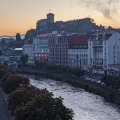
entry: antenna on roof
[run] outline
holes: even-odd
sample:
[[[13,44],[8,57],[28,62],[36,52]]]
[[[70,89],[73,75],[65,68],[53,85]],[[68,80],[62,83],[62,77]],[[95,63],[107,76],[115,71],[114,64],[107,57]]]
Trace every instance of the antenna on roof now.
[[[50,14],[51,13],[51,9],[49,9]]]

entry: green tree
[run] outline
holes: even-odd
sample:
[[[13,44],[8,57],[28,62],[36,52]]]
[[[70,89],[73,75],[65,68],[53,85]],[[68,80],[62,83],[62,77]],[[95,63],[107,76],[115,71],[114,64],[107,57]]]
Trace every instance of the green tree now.
[[[46,94],[41,94],[30,102],[29,102],[23,107],[17,108],[15,112],[15,116],[16,116],[15,120],[73,120],[73,111],[71,109],[67,108],[63,105],[62,98],[58,97],[60,98],[54,98],[50,96],[49,96]]]
[[[20,58],[20,61],[22,62],[22,66],[23,64],[24,66],[27,61],[29,56],[26,54],[22,54]]]
[[[3,90],[6,91],[4,92],[8,94],[11,93],[17,88],[21,85],[29,84],[29,79],[22,76],[14,75],[9,76],[6,80],[5,79],[3,86]]]
[[[8,66],[7,62],[5,60],[3,64],[6,66]]]
[[[28,30],[25,35],[25,40],[29,39],[33,39],[33,37],[36,37],[38,33],[37,33],[36,29],[30,29],[32,30]]]
[[[0,49],[0,57],[2,55],[2,51]]]
[[[17,33],[16,36],[16,41],[21,41],[21,37],[19,33]]]
[[[8,100],[9,105],[8,103],[8,109],[10,109],[14,115],[14,110],[18,107],[22,107],[23,106],[28,102],[32,100],[34,98],[41,94],[49,94],[50,96],[53,94],[49,93],[46,89],[39,89],[31,85],[23,85],[21,86],[9,95]]]
[[[5,75],[3,74],[6,74],[6,71],[2,69],[0,69],[0,82],[2,82],[1,78]]]

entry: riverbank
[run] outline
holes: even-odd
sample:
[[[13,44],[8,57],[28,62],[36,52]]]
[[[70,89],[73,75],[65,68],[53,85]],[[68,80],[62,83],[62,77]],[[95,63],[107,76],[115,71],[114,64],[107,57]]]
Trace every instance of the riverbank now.
[[[33,75],[25,75],[26,78],[27,76],[30,80],[30,83],[36,87],[40,89],[45,89],[46,87],[48,91],[53,93],[54,97],[59,97],[60,95],[63,99],[63,102],[66,107],[68,108],[72,108],[72,109],[75,114],[74,115],[74,119],[72,120],[119,120],[120,118],[120,109],[116,106],[118,105],[112,104],[104,100],[104,98],[94,94],[87,92],[80,88],[76,88],[72,86],[71,85],[61,81],[55,81],[55,80],[38,77],[35,79],[36,77]]]
[[[54,79],[54,80],[66,82],[76,87],[78,87],[82,88],[86,91],[93,93],[97,95],[99,95],[105,98],[105,100],[106,100],[112,103],[117,103],[115,104],[120,105],[120,92],[112,89],[105,86],[100,85],[95,83],[91,83],[91,82],[76,78],[71,76],[67,74],[63,74],[58,72],[53,72],[55,73],[41,69],[36,69],[30,68],[28,69],[20,69],[16,71],[23,74],[35,75],[36,76],[40,76],[45,78]]]
[[[12,116],[10,115],[10,111],[8,109],[7,96],[4,92],[1,86],[0,87],[0,120],[14,120]]]

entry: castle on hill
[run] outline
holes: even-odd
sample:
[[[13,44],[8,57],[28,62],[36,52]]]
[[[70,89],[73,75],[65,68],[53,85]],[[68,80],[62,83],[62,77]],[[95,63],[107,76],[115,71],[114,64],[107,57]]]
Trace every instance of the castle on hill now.
[[[75,20],[71,20],[63,22],[64,21],[58,21],[54,22],[54,16],[56,16],[52,13],[48,13],[46,16],[48,17],[45,19],[41,19],[37,21],[36,26],[36,30],[40,32],[38,33],[49,33],[53,31],[57,31],[59,32],[63,31],[75,33],[84,33],[92,31],[90,30],[95,30],[100,28],[104,28],[103,26],[99,26],[95,24],[93,19],[89,18],[86,17],[86,18],[79,19]]]

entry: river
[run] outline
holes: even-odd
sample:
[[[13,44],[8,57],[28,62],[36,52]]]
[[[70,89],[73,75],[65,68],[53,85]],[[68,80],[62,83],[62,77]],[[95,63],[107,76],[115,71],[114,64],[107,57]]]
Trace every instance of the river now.
[[[30,83],[38,88],[42,89],[47,88],[48,91],[53,92],[54,96],[55,97],[59,97],[60,95],[63,99],[64,97],[63,103],[66,107],[71,108],[72,108],[75,114],[74,115],[74,120],[120,120],[120,109],[116,107],[116,106],[105,101],[104,100],[103,98],[97,95],[95,95],[91,93],[85,92],[83,89],[79,88],[72,87],[72,86],[66,83],[58,81],[56,81],[49,79],[40,78],[37,80],[35,80],[33,76],[29,76],[30,80]]]

